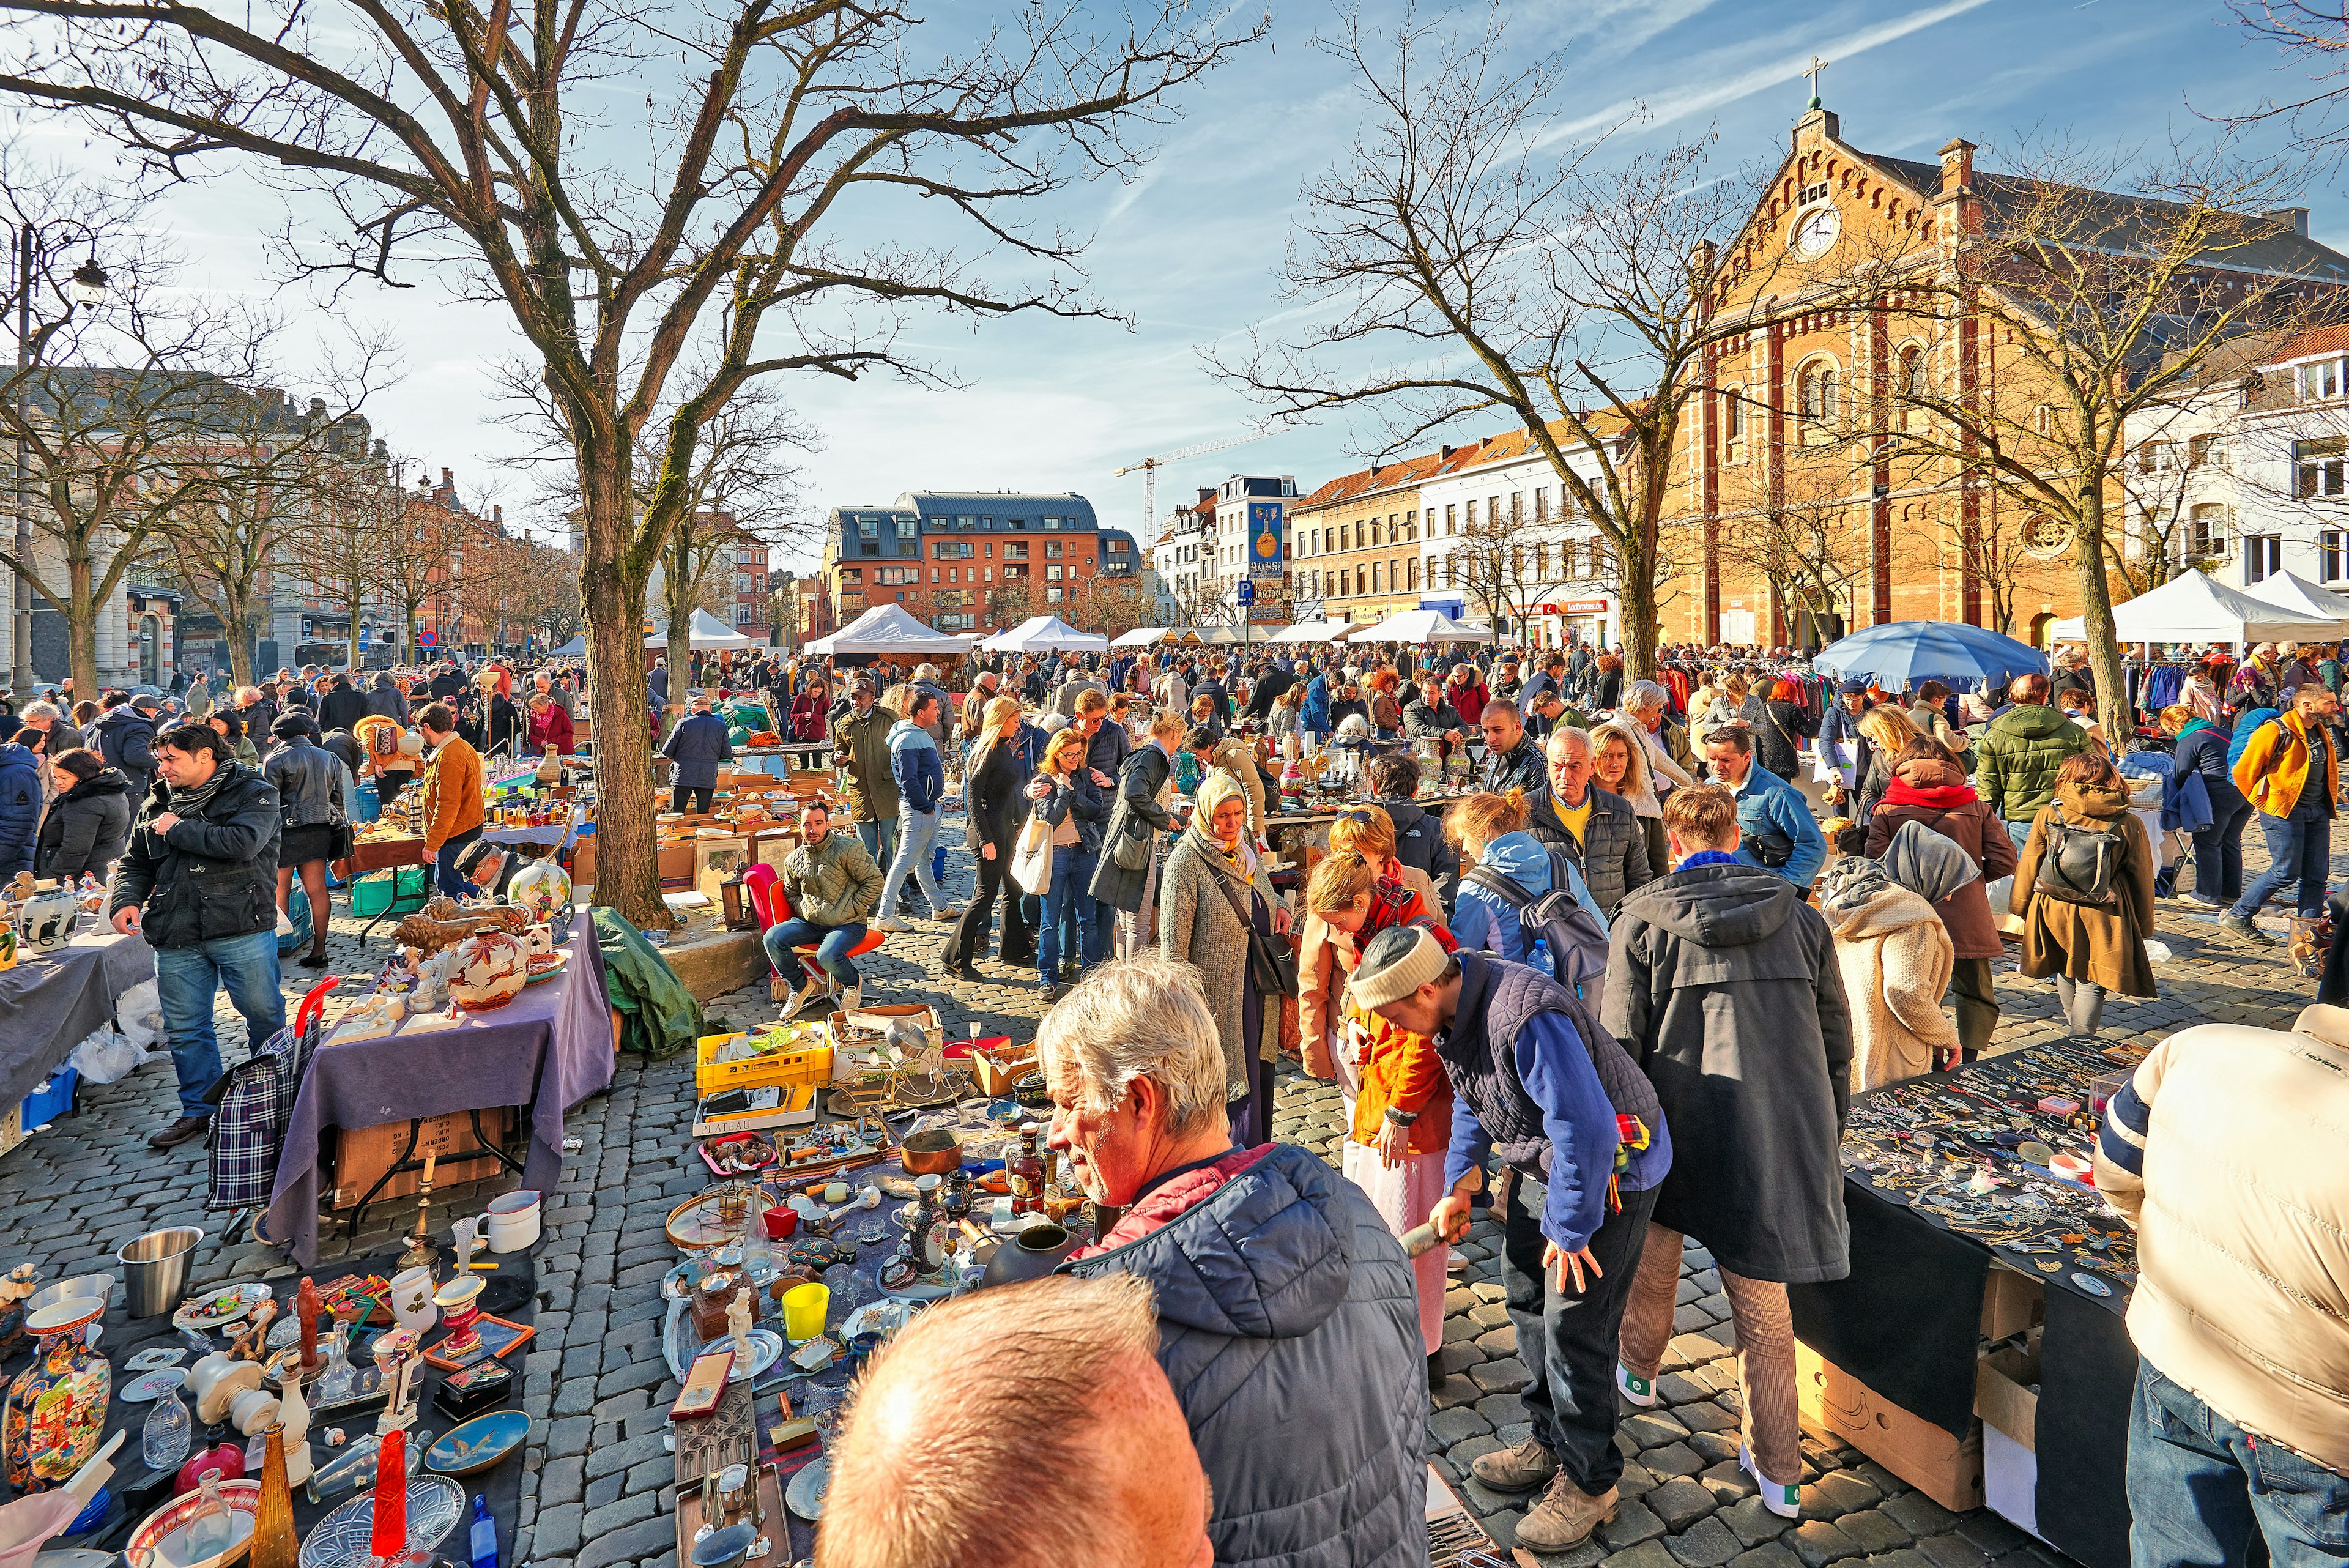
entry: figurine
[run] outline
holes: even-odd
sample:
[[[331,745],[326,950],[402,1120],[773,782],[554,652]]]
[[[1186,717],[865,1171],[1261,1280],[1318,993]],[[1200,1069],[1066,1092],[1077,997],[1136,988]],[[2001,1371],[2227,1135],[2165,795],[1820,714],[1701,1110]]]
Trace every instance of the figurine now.
[[[320,1368],[321,1359],[317,1347],[318,1321],[326,1309],[311,1276],[303,1276],[295,1296],[295,1314],[301,1324],[301,1353],[300,1366],[304,1376],[315,1376]]]
[[[396,1329],[378,1335],[371,1350],[380,1374],[379,1386],[386,1392],[387,1404],[378,1422],[378,1437],[406,1429],[416,1419],[414,1383],[419,1363],[417,1334],[404,1329]]]
[[[754,1321],[754,1312],[750,1289],[746,1287],[737,1290],[726,1314],[729,1333],[733,1342],[737,1366],[748,1368],[752,1363],[752,1350],[750,1337]]]

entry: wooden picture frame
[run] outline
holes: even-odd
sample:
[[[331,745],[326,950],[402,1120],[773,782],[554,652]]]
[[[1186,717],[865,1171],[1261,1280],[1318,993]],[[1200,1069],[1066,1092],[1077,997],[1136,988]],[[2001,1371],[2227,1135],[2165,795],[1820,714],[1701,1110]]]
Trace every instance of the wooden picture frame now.
[[[502,1359],[506,1354],[522,1346],[535,1336],[535,1326],[520,1324],[485,1314],[477,1318],[472,1325],[478,1343],[461,1356],[451,1356],[446,1353],[446,1334],[439,1344],[423,1354],[425,1363],[444,1372],[458,1372],[486,1359]]]

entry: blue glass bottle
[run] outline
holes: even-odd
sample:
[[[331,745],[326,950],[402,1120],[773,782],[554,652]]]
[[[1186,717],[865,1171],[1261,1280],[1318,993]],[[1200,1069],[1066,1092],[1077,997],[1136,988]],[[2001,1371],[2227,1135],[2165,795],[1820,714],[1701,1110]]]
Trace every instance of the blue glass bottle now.
[[[497,1568],[499,1555],[496,1527],[482,1494],[476,1494],[472,1501],[473,1510],[471,1529],[471,1558],[473,1568]]]

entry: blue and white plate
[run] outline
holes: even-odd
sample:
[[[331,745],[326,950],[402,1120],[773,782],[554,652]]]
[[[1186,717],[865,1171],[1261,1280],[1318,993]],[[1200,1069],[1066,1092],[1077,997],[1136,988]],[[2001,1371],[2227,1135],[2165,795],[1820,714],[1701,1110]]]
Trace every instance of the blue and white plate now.
[[[521,1410],[500,1410],[476,1417],[450,1430],[428,1449],[424,1463],[434,1473],[451,1476],[469,1476],[492,1468],[519,1449],[529,1434],[529,1417]]]

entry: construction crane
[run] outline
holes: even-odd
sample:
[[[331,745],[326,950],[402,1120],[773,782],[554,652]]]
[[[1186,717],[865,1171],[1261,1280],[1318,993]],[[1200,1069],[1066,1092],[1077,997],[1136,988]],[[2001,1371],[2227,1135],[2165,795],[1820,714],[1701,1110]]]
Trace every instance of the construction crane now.
[[[1263,439],[1271,431],[1258,431],[1198,444],[1172,453],[1147,457],[1135,463],[1113,471],[1113,478],[1140,471],[1144,476],[1144,527],[1138,538],[1139,547],[1146,552],[1154,537],[1158,520],[1156,509],[1157,478],[1159,469],[1167,464]]]

